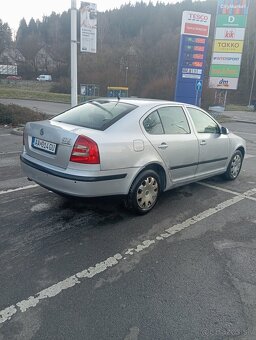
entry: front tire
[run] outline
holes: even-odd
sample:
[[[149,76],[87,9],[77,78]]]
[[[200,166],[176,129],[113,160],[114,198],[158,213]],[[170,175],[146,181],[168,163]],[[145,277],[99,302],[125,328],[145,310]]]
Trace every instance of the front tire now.
[[[152,210],[155,205],[156,204],[161,190],[160,181],[159,175],[153,170],[145,170],[137,176],[130,189],[127,199],[127,206],[132,210],[138,214],[142,215],[147,213]]]
[[[229,180],[235,180],[238,176],[240,172],[242,165],[243,160],[243,156],[240,150],[237,150],[233,155],[228,166],[227,170],[224,175],[225,178]]]

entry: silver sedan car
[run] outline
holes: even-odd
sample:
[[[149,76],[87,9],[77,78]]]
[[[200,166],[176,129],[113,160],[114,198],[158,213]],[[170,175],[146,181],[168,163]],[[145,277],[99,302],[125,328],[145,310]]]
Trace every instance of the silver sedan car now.
[[[192,105],[174,102],[155,100],[126,98],[121,99],[99,98],[77,106],[48,120],[27,123],[24,132],[24,147],[21,156],[21,165],[26,176],[40,185],[62,195],[88,197],[122,195],[127,207],[140,214],[147,213],[154,207],[161,192],[192,182],[201,180],[211,176],[223,174],[228,180],[234,180],[239,174],[245,153],[245,140],[231,133],[211,116],[200,108]]]

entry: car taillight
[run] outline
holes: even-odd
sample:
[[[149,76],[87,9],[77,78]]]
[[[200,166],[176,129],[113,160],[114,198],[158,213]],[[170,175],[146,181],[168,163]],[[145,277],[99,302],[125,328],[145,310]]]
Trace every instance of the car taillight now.
[[[79,135],[77,139],[74,146],[71,154],[70,161],[79,163],[90,164],[100,164],[100,159],[98,147],[97,143],[91,139],[87,137]]]

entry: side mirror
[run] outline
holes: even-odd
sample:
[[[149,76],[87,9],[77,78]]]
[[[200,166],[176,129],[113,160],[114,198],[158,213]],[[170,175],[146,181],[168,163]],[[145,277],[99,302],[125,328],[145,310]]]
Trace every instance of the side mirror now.
[[[221,134],[228,135],[229,134],[229,130],[225,127],[221,126]]]

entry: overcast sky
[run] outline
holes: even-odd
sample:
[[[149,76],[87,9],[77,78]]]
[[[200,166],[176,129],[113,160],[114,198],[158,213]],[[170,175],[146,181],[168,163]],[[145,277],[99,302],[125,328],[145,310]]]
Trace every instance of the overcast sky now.
[[[42,20],[43,15],[49,16],[52,12],[61,13],[69,9],[71,5],[71,0],[1,0],[0,11],[0,19],[4,22],[8,23],[12,30],[16,31],[19,25],[20,20],[24,17],[28,23],[31,18]],[[127,3],[131,2],[132,4],[136,3],[136,0],[97,0],[93,1],[84,1],[89,2],[96,3],[98,11],[104,11],[108,9],[120,8],[121,5]],[[175,3],[180,1],[178,0],[162,0],[159,2],[168,3]],[[80,7],[80,0],[76,0],[77,8]],[[157,0],[150,1],[155,4]],[[149,0],[142,1],[148,3]]]

